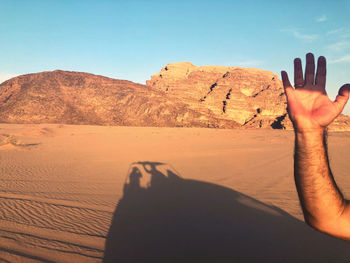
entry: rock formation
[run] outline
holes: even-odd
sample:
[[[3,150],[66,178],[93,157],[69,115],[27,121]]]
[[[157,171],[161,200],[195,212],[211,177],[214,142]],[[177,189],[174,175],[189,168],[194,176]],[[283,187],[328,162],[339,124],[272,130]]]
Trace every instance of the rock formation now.
[[[271,72],[258,69],[250,69],[238,67],[210,66],[197,67],[188,62],[169,64],[143,85],[124,80],[118,80],[86,73],[63,71],[58,70],[50,72],[23,75],[9,80],[0,85],[0,122],[13,123],[53,123],[107,125],[142,126],[195,127],[238,128],[260,128],[291,129],[292,126],[287,114],[285,97],[282,84],[277,75]],[[350,130],[350,117],[342,115],[332,125],[333,130]]]
[[[281,82],[276,75],[271,72],[255,69],[248,69],[236,67],[227,67],[207,66],[197,67],[189,63],[173,63],[162,68],[161,72],[156,75],[152,76],[151,80],[147,81],[147,85],[166,92],[171,96],[180,98],[187,103],[196,111],[210,110],[213,115],[219,118],[238,122],[241,126],[263,128],[270,126],[275,120],[277,116],[282,116],[285,112],[285,98]]]
[[[213,116],[204,117],[198,112],[192,109],[185,103],[175,98],[170,98],[166,93],[147,86],[123,80],[118,80],[86,73],[62,71],[55,71],[24,75],[8,80],[0,85],[0,122],[13,123],[53,123],[132,126],[151,126],[212,127],[227,127],[234,128],[239,126],[236,122],[217,119]]]

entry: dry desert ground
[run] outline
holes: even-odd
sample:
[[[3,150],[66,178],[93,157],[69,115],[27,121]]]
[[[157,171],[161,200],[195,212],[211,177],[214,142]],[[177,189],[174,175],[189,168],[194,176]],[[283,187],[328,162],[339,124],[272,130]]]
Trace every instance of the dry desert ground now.
[[[235,262],[350,262],[350,243],[332,238],[315,231],[304,224],[293,180],[293,132],[281,130],[233,130],[190,128],[164,128],[85,126],[46,124],[0,124],[0,262]],[[331,164],[336,180],[346,197],[350,197],[350,132],[330,133],[329,140]]]

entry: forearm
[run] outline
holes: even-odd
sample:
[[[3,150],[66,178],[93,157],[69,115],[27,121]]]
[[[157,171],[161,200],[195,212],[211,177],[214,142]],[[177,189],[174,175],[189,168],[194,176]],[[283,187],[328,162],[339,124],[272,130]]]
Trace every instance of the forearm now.
[[[336,224],[343,213],[346,206],[346,202],[336,184],[332,175],[329,165],[326,141],[326,132],[323,130],[316,130],[318,131],[295,132],[295,158],[294,171],[295,181],[305,218],[306,222],[312,226],[322,231],[327,232],[326,228],[331,228],[331,225]]]

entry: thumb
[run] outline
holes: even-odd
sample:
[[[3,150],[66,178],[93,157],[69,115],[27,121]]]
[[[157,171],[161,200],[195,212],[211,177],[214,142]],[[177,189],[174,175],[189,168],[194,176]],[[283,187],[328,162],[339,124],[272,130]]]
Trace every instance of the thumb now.
[[[340,88],[337,96],[334,102],[335,106],[337,107],[339,111],[342,111],[349,98],[350,90],[350,84],[345,84]]]
[[[343,85],[340,89],[338,93],[338,95],[344,96],[348,99],[349,98],[350,88],[350,84],[347,84]]]

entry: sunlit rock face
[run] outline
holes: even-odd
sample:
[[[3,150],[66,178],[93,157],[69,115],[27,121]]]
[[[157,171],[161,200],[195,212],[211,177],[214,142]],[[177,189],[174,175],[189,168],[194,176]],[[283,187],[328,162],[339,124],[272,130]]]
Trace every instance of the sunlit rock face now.
[[[113,79],[88,73],[64,71],[60,70],[23,75],[6,81],[0,85],[0,122],[13,123],[52,123],[135,126],[182,127],[239,128],[293,129],[286,111],[286,99],[282,85],[277,75],[271,72],[258,69],[251,69],[239,67],[205,66],[198,67],[188,62],[167,64],[160,72],[147,81],[147,86],[124,80]],[[343,131],[350,130],[350,117],[342,115],[332,125],[330,129]]]
[[[147,81],[147,85],[161,90],[174,97],[180,98],[184,101],[189,104],[191,108],[197,111],[210,111],[212,115],[218,118],[228,120],[232,120],[238,123],[243,127],[258,128],[272,128],[272,124],[279,121],[275,118],[285,115],[286,111],[285,97],[282,84],[277,75],[271,72],[258,69],[250,69],[238,67],[210,66],[205,66],[197,67],[190,63],[186,62],[169,64],[162,68],[161,72],[153,76],[151,80]]]

